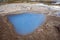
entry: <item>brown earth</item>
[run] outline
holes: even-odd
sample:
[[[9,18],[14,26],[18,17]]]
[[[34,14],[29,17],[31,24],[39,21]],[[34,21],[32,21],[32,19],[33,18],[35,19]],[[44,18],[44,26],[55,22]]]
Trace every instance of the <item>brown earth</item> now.
[[[5,17],[0,16],[0,40],[60,40],[60,25],[59,27],[60,23],[60,17],[48,16],[47,17],[46,22],[44,23],[45,24],[35,30],[34,32],[28,35],[19,35],[16,33],[15,32],[13,26],[8,22],[7,17],[3,16]]]

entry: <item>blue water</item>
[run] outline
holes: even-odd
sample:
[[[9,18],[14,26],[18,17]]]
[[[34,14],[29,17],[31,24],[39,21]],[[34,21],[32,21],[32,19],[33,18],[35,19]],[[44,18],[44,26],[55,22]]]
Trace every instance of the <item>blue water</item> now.
[[[8,16],[8,20],[13,24],[17,33],[21,35],[26,35],[31,33],[37,28],[42,25],[42,24],[45,20],[45,15],[44,14],[40,14],[28,13],[23,13],[23,14],[11,15]]]

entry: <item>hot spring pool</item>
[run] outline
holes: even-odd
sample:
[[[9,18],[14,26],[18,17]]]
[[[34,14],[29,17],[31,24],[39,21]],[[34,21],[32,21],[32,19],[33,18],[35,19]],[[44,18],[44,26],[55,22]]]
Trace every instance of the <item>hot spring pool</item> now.
[[[23,14],[11,15],[7,16],[9,21],[11,22],[9,23],[12,23],[15,28],[15,30],[18,34],[22,35],[26,35],[32,33],[33,31],[44,23],[46,16],[43,14],[39,14],[35,13],[37,14],[31,13],[23,13]]]

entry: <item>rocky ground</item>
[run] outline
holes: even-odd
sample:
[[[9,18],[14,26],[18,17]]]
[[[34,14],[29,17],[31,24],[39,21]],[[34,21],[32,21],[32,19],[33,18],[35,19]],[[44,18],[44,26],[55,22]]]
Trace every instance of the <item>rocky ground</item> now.
[[[54,11],[52,12],[52,10],[51,11],[49,10],[47,8],[45,9],[45,7],[42,7],[40,9],[37,7],[37,9],[35,10],[35,8],[34,7],[32,8],[32,12],[34,10],[35,13],[36,11],[40,13],[40,12],[45,13],[46,12],[47,15],[46,16],[47,16],[46,21],[42,26],[36,29],[34,32],[28,35],[18,35],[15,31],[13,25],[8,22],[7,17],[5,16],[0,15],[0,38],[1,40],[60,40],[60,17],[56,17],[56,15],[55,16],[52,16],[52,13],[55,13],[56,11]],[[4,13],[8,11],[8,8],[6,7],[6,8],[2,7],[3,9],[5,9],[5,12]],[[12,9],[15,9],[16,7]],[[38,11],[38,9],[40,10]],[[48,14],[49,12],[50,14]],[[11,7],[9,6],[11,8]],[[42,9],[42,8],[44,8]],[[16,10],[18,10],[16,9]],[[49,11],[47,12],[47,11]],[[1,12],[0,13],[1,14]],[[18,7],[18,6],[17,6]],[[25,8],[25,7],[24,7]],[[7,9],[6,8],[7,8]],[[10,10],[10,9],[9,9]],[[20,9],[19,9],[20,10]],[[6,10],[7,10],[7,11]],[[30,10],[31,11],[31,10]],[[59,11],[60,12],[60,11]],[[51,12],[51,13],[50,13]],[[4,14],[3,14],[4,15]],[[53,15],[54,15],[54,14]]]
[[[15,33],[13,26],[7,21],[9,20],[5,20],[8,18],[0,16],[0,39],[3,40],[60,40],[60,17],[48,16],[45,23],[43,23],[45,24],[35,30],[34,32],[28,35],[24,35],[23,37],[23,35],[19,35]]]

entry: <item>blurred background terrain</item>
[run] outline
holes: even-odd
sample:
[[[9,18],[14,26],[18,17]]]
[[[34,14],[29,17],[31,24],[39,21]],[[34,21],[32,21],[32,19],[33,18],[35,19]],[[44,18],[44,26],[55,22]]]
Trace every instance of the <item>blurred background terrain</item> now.
[[[19,3],[17,2],[24,3],[29,3],[27,2],[34,3],[40,3],[40,2],[44,3],[48,3],[48,4],[52,3],[59,2],[60,0],[0,0],[0,3],[11,3],[15,2]]]

